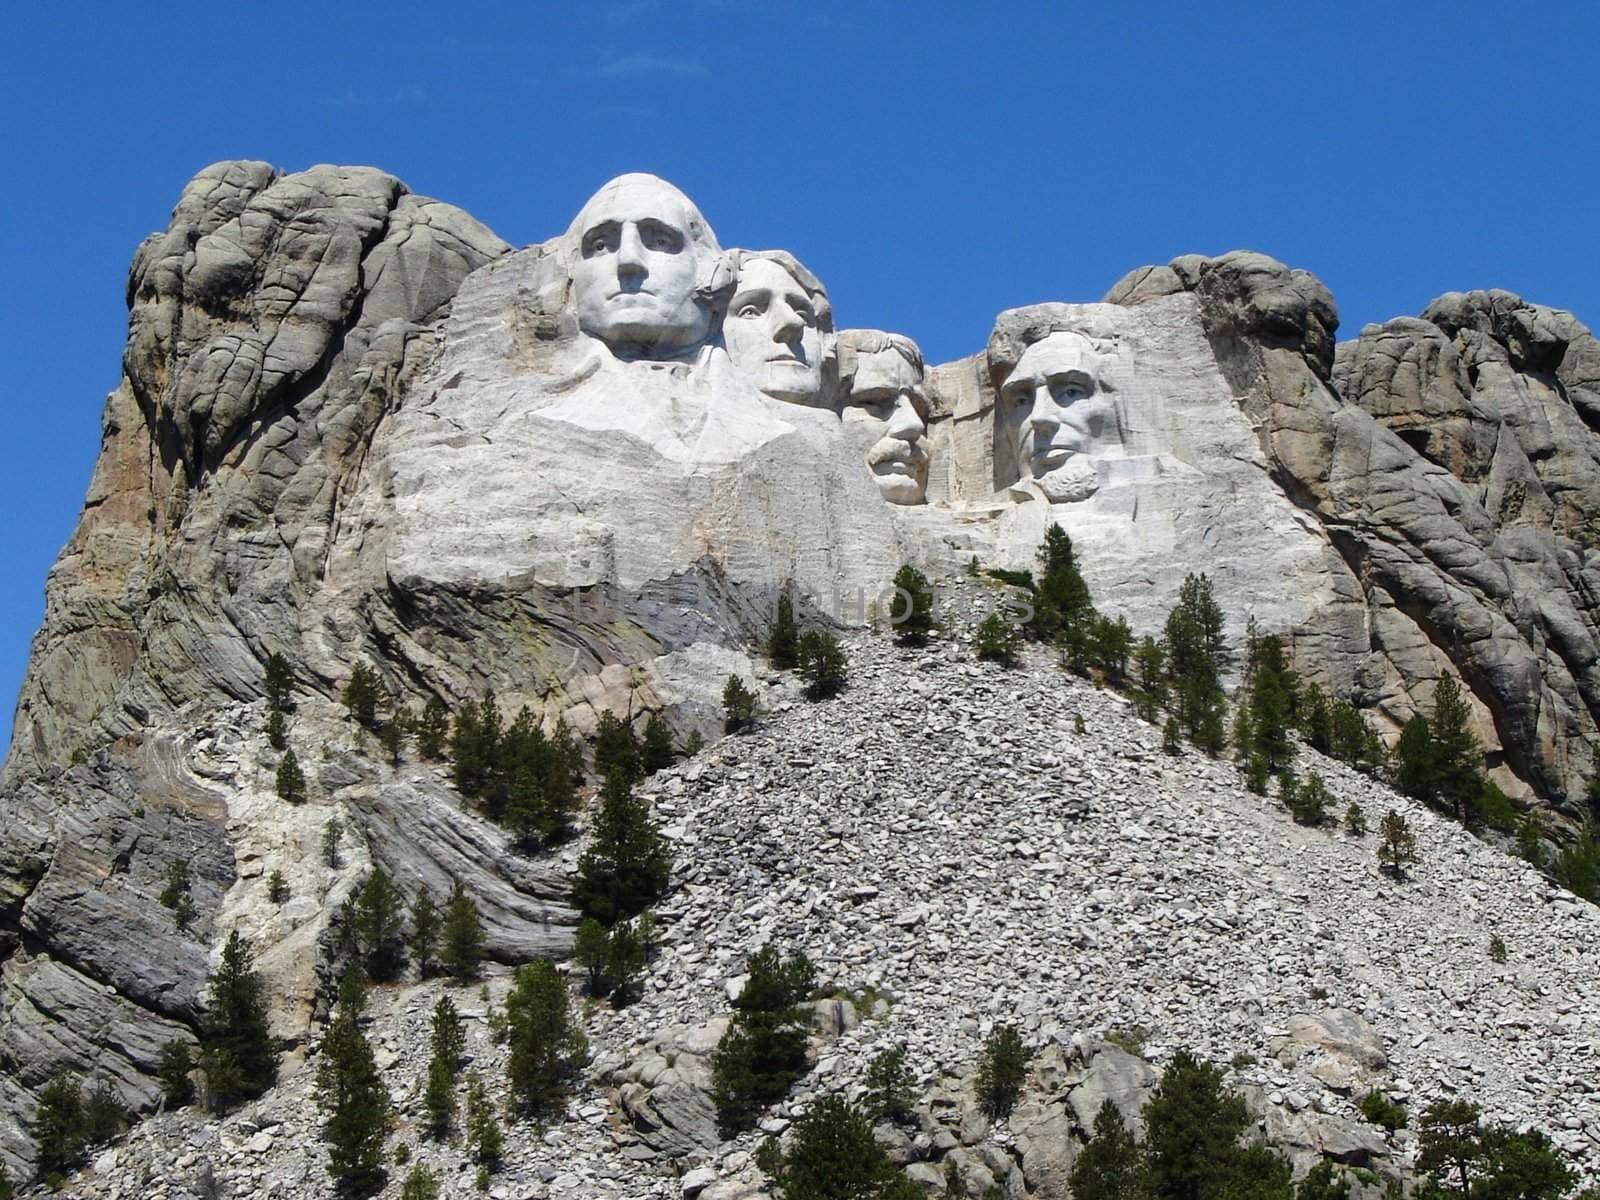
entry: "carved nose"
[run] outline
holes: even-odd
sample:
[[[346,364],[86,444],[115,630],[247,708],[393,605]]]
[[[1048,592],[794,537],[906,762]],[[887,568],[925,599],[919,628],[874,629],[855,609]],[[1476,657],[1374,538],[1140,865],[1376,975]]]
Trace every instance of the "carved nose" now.
[[[1053,433],[1062,424],[1062,410],[1057,404],[1048,387],[1041,385],[1036,391],[1029,417],[1030,424],[1037,430]]]
[[[804,324],[795,310],[781,302],[776,302],[773,309],[773,337],[775,341],[792,344],[798,342],[803,334]]]
[[[901,393],[897,398],[886,432],[889,437],[906,442],[913,442],[925,433],[925,425],[908,395]]]
[[[617,268],[620,276],[629,277],[643,277],[647,272],[644,262],[643,249],[636,226],[627,223],[622,229],[619,240]]]

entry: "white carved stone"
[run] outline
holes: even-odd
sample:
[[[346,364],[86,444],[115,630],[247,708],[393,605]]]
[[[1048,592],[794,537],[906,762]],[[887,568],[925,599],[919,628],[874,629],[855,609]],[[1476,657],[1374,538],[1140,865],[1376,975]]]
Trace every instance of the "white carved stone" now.
[[[841,381],[846,390],[841,416],[846,427],[864,446],[864,458],[885,500],[901,505],[921,504],[925,501],[930,457],[927,430],[928,403],[923,390],[923,360],[919,349],[909,338],[880,331],[851,329],[837,335]]]
[[[733,251],[734,290],[723,324],[723,338],[729,357],[759,391],[773,399],[813,407],[832,407],[836,373],[831,305],[819,280],[792,256],[782,251]]]

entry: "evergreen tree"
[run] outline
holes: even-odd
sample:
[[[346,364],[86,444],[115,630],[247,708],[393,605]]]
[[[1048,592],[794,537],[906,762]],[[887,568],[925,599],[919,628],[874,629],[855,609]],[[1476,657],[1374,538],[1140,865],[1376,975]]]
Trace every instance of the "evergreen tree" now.
[[[651,714],[646,724],[640,748],[641,765],[646,775],[651,775],[660,770],[671,765],[674,755],[674,742],[670,728],[660,712]]]
[[[898,570],[893,581],[894,599],[891,604],[890,617],[897,640],[903,644],[918,645],[925,643],[934,626],[934,597],[932,588],[926,575],[908,563]]]
[[[876,1123],[906,1124],[914,1120],[915,1078],[907,1062],[907,1055],[904,1046],[895,1045],[877,1053],[869,1062],[864,1078],[865,1092],[863,1103],[868,1116]]]
[[[237,1083],[225,1078],[221,1087],[208,1075],[207,1084],[214,1106],[226,1108],[239,1101],[260,1095],[277,1080],[279,1053],[271,1035],[262,981],[253,968],[253,949],[236,929],[228,938],[217,970],[208,978],[208,1010],[203,1029],[202,1043],[209,1052],[226,1054],[237,1074]]]
[[[503,781],[506,798],[502,817],[523,848],[532,849],[551,842],[566,833],[577,802],[576,775],[571,756],[581,763],[581,754],[571,743],[564,726],[557,725],[557,737],[548,739],[525,707],[500,740],[500,749],[493,770],[496,781],[491,791],[498,797]],[[608,753],[597,740],[597,759]],[[637,746],[629,754],[638,762]],[[624,726],[625,735],[631,742],[632,732]]]
[[[474,1071],[467,1078],[466,1117],[468,1141],[473,1150],[473,1158],[487,1170],[498,1169],[503,1151],[501,1129],[481,1080]]]
[[[509,1034],[508,1078],[513,1099],[523,1111],[538,1114],[553,1113],[564,1099],[586,1055],[586,1041],[572,1019],[569,994],[564,981],[549,961],[540,959],[520,967],[506,1002],[506,1016]]]
[[[737,675],[730,674],[727,678],[723,692],[723,704],[726,732],[736,732],[753,724],[756,710],[756,697],[743,683]]]
[[[1404,817],[1392,808],[1382,819],[1379,827],[1380,843],[1377,851],[1380,864],[1398,878],[1404,878],[1406,865],[1417,862],[1417,854],[1415,837]]]
[[[999,611],[986,616],[978,625],[974,646],[978,658],[996,662],[1003,666],[1012,666],[1016,660],[1019,638],[1016,628]]]
[[[1483,1166],[1485,1153],[1478,1105],[1464,1100],[1434,1102],[1420,1117],[1417,1130],[1418,1146],[1417,1170],[1431,1177],[1432,1182],[1442,1190],[1466,1199],[1472,1192],[1472,1180]]]
[[[1479,798],[1484,789],[1481,746],[1471,728],[1471,710],[1456,679],[1446,675],[1436,687],[1431,731],[1433,746],[1434,789],[1439,799],[1462,824],[1473,824],[1477,822]]]
[[[1148,1195],[1148,1189],[1143,1152],[1113,1101],[1106,1099],[1094,1119],[1093,1133],[1074,1163],[1070,1179],[1070,1191],[1074,1200],[1138,1200]]]
[[[341,695],[341,699],[351,718],[365,729],[375,729],[377,724],[377,712],[380,696],[380,685],[375,671],[364,663],[357,663]]]
[[[381,1190],[386,1179],[383,1147],[390,1107],[388,1094],[370,1047],[353,1017],[342,1013],[331,1024],[321,1043],[316,1078],[316,1099],[324,1117],[324,1137],[329,1146],[328,1172],[343,1193],[368,1197]]]
[[[370,979],[393,980],[405,965],[406,929],[404,898],[383,870],[378,868],[368,875],[361,887],[346,900],[340,911],[341,928],[340,945],[343,951],[358,958]]]
[[[347,967],[340,978],[337,991],[337,1006],[339,1014],[359,1023],[367,1008],[369,988],[366,973],[358,962]]]
[[[600,808],[594,820],[592,842],[579,860],[574,897],[582,913],[608,925],[639,912],[667,892],[672,866],[671,852],[646,802],[633,797],[631,779],[620,770],[607,777],[602,787]]]
[[[1254,742],[1253,749],[1267,759],[1269,770],[1276,770],[1289,760],[1292,750],[1290,731],[1295,712],[1298,685],[1295,673],[1289,668],[1280,636],[1275,634],[1257,638],[1252,648],[1249,670],[1249,693],[1250,725]]]
[[[442,1059],[453,1071],[465,1054],[466,1044],[464,1023],[450,996],[440,996],[433,1010],[431,1021],[431,1051],[434,1056]]]
[[[82,1162],[87,1143],[87,1134],[79,1081],[73,1076],[63,1072],[52,1077],[40,1091],[31,1128],[41,1175],[66,1171]]]
[[[191,1074],[195,1066],[190,1044],[180,1040],[173,1040],[162,1045],[157,1074],[166,1104],[176,1109],[192,1103],[195,1097],[195,1090]]]
[[[479,701],[465,701],[456,715],[451,747],[455,785],[461,794],[470,798],[483,798],[491,788],[502,732],[500,716],[494,695],[491,690]]]
[[[323,827],[321,841],[321,852],[324,865],[331,870],[337,870],[340,866],[339,846],[343,831],[343,826],[338,816],[328,818]]]
[[[386,755],[392,767],[398,768],[402,761],[403,744],[406,725],[403,713],[397,710],[383,726],[380,738]]]
[[[1403,793],[1431,807],[1436,807],[1438,802],[1438,773],[1436,769],[1434,747],[1430,724],[1419,712],[1407,721],[1395,746],[1395,786]]]
[[[595,772],[603,779],[615,772],[622,772],[631,782],[643,777],[643,771],[639,744],[630,723],[609,712],[601,712],[593,741]]]
[[[848,662],[842,646],[832,634],[822,630],[811,630],[802,635],[799,646],[800,672],[806,682],[805,695],[815,701],[835,695],[845,687],[848,674]]]
[[[447,971],[458,981],[474,980],[478,974],[486,938],[476,906],[464,890],[459,880],[452,882],[452,891],[445,908],[442,932],[441,960]]]
[[[287,747],[287,722],[283,712],[273,709],[269,714],[267,729],[269,744],[275,751],[284,751]]]
[[[435,960],[441,933],[441,918],[437,907],[430,894],[423,890],[413,901],[410,913],[410,929],[407,941],[412,957],[422,978],[429,977],[436,964]]]
[[[1591,821],[1583,828],[1575,842],[1563,848],[1558,855],[1552,869],[1552,874],[1558,884],[1593,903],[1600,904],[1600,824]]]
[[[415,729],[417,754],[425,760],[437,760],[444,755],[449,732],[449,714],[444,702],[437,696],[433,696],[426,702]]]
[[[283,905],[290,897],[290,889],[281,869],[274,869],[268,879],[268,900],[275,905]]]
[[[612,928],[608,941],[606,975],[612,985],[612,1003],[619,1006],[627,1001],[637,985],[645,964],[645,952],[643,944],[633,922],[621,921]]]
[[[1094,626],[1095,661],[1108,680],[1114,685],[1121,685],[1127,676],[1130,657],[1134,651],[1133,633],[1125,618],[1119,614],[1115,619],[1099,617]]]
[[[735,1131],[750,1127],[764,1108],[782,1097],[805,1070],[810,1015],[799,1007],[815,988],[815,969],[802,953],[783,960],[772,946],[766,946],[747,957],[746,984],[733,1005],[735,1015],[712,1055],[713,1095],[724,1130]]]
[[[1026,1077],[1027,1065],[1032,1056],[1017,1030],[1008,1024],[1000,1023],[995,1026],[985,1041],[979,1064],[977,1087],[979,1103],[991,1116],[1003,1116],[1009,1113],[1020,1093]]]
[[[265,663],[264,686],[269,712],[286,713],[293,708],[291,697],[293,683],[293,673],[290,663],[281,653],[272,652]]]
[[[1154,722],[1159,711],[1165,707],[1167,699],[1166,664],[1164,648],[1155,638],[1146,635],[1139,643],[1134,653],[1135,664],[1138,680],[1137,710],[1142,719]]]
[[[1226,1090],[1222,1068],[1198,1060],[1186,1050],[1176,1051],[1143,1111],[1146,1128],[1145,1146],[1151,1195],[1157,1200],[1207,1200],[1224,1195],[1240,1153],[1239,1138],[1250,1121],[1244,1100]]]
[[[420,1164],[413,1167],[404,1182],[399,1200],[438,1200],[439,1188],[437,1180],[431,1169]]]
[[[1208,576],[1190,574],[1181,585],[1178,602],[1168,615],[1163,636],[1169,677],[1172,681],[1176,702],[1176,711],[1191,739],[1198,741],[1208,722],[1219,719],[1218,710],[1222,699],[1221,672],[1225,664],[1222,614],[1214,599]]]
[[[597,920],[591,917],[585,917],[576,928],[571,956],[572,961],[586,972],[590,993],[597,995],[603,994],[609,951],[609,936],[604,926]]]
[[[454,1082],[455,1074],[453,1069],[436,1055],[430,1060],[426,1078],[423,1100],[427,1132],[438,1141],[447,1138],[457,1110]]]
[[[1332,708],[1326,695],[1320,686],[1312,682],[1305,690],[1300,709],[1300,726],[1312,747],[1325,754],[1333,755],[1333,721]]]
[[[276,772],[276,792],[279,798],[291,804],[303,804],[307,797],[307,787],[305,778],[294,750],[290,749],[285,752]]]
[[[799,630],[794,613],[791,586],[786,583],[778,599],[776,616],[768,643],[768,655],[774,670],[793,670],[799,663]]]
[[[1035,593],[1033,625],[1037,634],[1046,640],[1085,641],[1095,615],[1088,588],[1080,572],[1071,538],[1058,524],[1051,523],[1037,552],[1039,572]]]
[[[1472,1187],[1472,1200],[1561,1200],[1578,1181],[1578,1174],[1570,1167],[1545,1133],[1536,1129],[1522,1132],[1503,1126],[1496,1126],[1483,1131],[1482,1146],[1485,1171]]]
[[[1357,801],[1352,800],[1347,808],[1345,816],[1345,823],[1347,831],[1354,837],[1361,837],[1366,835],[1367,827],[1364,811]]]
[[[869,1117],[837,1094],[822,1098],[797,1120],[786,1152],[773,1143],[774,1151],[764,1155],[760,1165],[769,1168],[783,1200],[887,1200],[901,1194],[921,1195],[920,1187],[907,1194],[897,1183],[906,1179],[897,1171],[875,1138]]]
[[[1322,1159],[1312,1167],[1295,1191],[1295,1200],[1349,1200],[1351,1187],[1348,1174],[1328,1159]]]

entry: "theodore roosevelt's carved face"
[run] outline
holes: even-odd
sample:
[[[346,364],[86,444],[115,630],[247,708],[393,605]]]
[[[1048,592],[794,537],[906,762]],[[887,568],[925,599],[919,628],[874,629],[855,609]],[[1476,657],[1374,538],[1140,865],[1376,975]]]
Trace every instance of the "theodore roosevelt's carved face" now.
[[[624,356],[650,357],[677,352],[705,340],[713,320],[707,287],[721,253],[714,236],[694,204],[677,188],[651,175],[628,174],[608,182],[589,200],[573,224],[578,256],[571,271],[578,327]]]
[[[860,330],[841,333],[841,370],[848,354],[851,384],[847,402],[841,413],[843,422],[871,440],[865,458],[885,499],[895,504],[918,504],[924,502],[929,459],[926,441],[926,403],[922,390],[920,355],[909,341],[902,338],[871,341],[860,348],[845,340]]]
[[[1016,449],[1019,479],[1032,478],[1049,501],[1056,503],[1087,499],[1099,486],[1094,454],[1121,443],[1121,434],[1114,399],[1106,390],[1099,369],[1100,356],[1091,341],[1079,333],[1057,331],[1028,347],[1002,385],[1006,430]]]
[[[823,362],[828,334],[824,312],[819,312],[817,297],[778,260],[764,257],[744,258],[723,324],[723,339],[730,358],[761,392],[777,400],[812,406],[823,403]]]

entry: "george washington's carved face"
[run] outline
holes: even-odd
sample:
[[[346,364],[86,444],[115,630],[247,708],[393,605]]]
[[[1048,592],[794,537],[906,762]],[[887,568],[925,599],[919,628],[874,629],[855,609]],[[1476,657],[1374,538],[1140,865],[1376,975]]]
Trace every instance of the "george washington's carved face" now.
[[[705,340],[711,328],[712,314],[706,289],[721,251],[699,211],[680,190],[652,175],[628,174],[608,182],[587,203],[572,226],[578,254],[572,273],[578,327],[622,354],[647,357],[679,351]]]
[[[1010,444],[1016,448],[1019,479],[1032,478],[1052,504],[1087,499],[1100,486],[1093,455],[1121,443],[1121,435],[1114,398],[1107,392],[1100,374],[1100,356],[1089,338],[1077,333],[1057,331],[1028,347],[1002,385],[1005,427]]]

